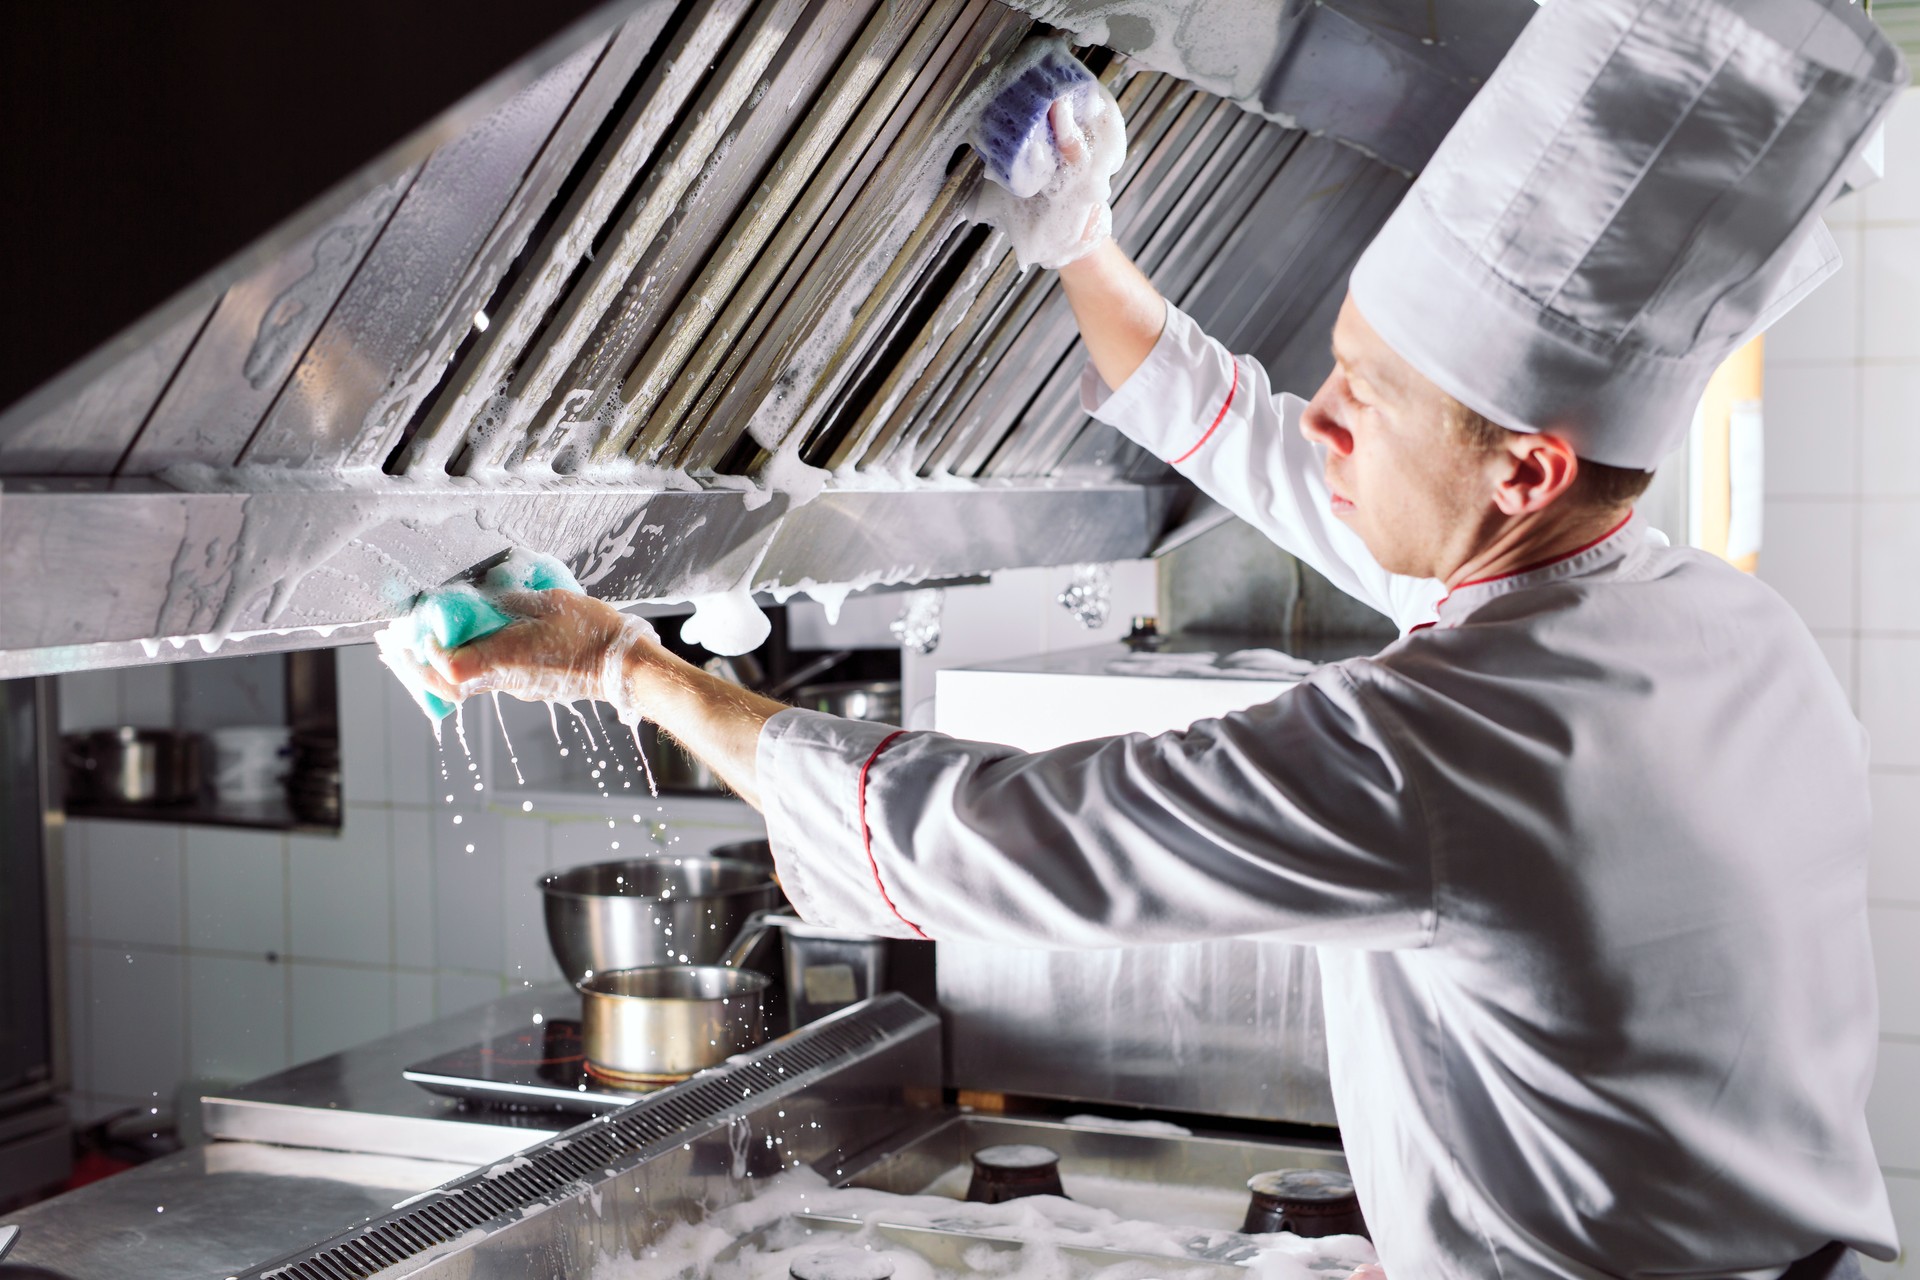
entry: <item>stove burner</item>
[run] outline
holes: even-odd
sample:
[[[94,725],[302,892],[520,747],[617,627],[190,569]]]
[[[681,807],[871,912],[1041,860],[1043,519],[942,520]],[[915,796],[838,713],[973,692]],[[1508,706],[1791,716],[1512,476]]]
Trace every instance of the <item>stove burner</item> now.
[[[801,1255],[789,1265],[789,1280],[890,1280],[895,1271],[894,1258],[851,1245],[818,1249]]]
[[[407,1067],[404,1077],[432,1091],[459,1098],[462,1106],[512,1113],[554,1112],[595,1113],[609,1112],[670,1081],[604,1080],[588,1070],[577,1020],[555,1019],[521,1028]]]
[[[1248,1234],[1265,1234],[1284,1231],[1303,1237],[1313,1238],[1345,1234],[1368,1235],[1351,1177],[1334,1171],[1317,1169],[1285,1169],[1256,1174],[1246,1184],[1253,1195],[1241,1230]]]
[[[1058,1169],[1059,1154],[1050,1148],[1031,1144],[1011,1144],[982,1148],[972,1154],[973,1172],[966,1198],[970,1202],[993,1204],[1034,1195],[1051,1195],[1065,1198]]]
[[[659,1074],[624,1072],[583,1059],[586,1075],[615,1087],[640,1091],[646,1091],[660,1088],[689,1079],[690,1073]]]

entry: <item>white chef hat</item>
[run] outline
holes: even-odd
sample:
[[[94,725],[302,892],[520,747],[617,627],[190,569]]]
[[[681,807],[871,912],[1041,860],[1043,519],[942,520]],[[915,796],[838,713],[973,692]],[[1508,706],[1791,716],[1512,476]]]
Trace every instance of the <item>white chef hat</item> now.
[[[1839,268],[1838,249],[1819,218],[1908,79],[1904,58],[1857,5],[1846,0],[1547,0],[1355,267],[1349,287],[1361,314],[1395,350],[1450,395],[1503,427],[1560,434],[1590,461],[1649,471],[1684,438],[1712,371]]]

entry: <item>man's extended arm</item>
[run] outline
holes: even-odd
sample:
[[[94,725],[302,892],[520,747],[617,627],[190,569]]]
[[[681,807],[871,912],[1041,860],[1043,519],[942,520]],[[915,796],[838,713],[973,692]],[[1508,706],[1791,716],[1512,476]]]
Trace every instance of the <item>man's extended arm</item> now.
[[[1109,387],[1120,387],[1146,360],[1163,330],[1167,312],[1166,300],[1110,237],[1081,258],[1060,268],[1059,276],[1095,368]]]
[[[649,719],[713,769],[736,794],[757,808],[763,808],[756,762],[758,740],[764,723],[786,707],[710,674],[671,653],[655,639],[650,627],[589,596],[555,589],[511,597],[506,602],[521,618],[496,633],[435,657],[435,669],[425,675],[429,689],[456,703],[477,692],[498,691],[528,700],[605,700],[629,724]]]

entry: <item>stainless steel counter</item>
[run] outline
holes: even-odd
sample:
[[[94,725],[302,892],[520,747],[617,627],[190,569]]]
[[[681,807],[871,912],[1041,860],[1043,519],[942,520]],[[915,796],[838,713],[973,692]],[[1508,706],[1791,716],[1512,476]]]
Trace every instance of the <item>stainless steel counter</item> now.
[[[578,996],[565,985],[555,984],[526,991],[302,1065],[203,1100],[203,1124],[208,1137],[456,1162],[471,1166],[503,1158],[580,1122],[581,1116],[541,1112],[519,1113],[468,1107],[402,1079],[402,1070],[416,1062],[528,1025],[535,1017],[578,1016]]]
[[[21,1226],[21,1236],[6,1263],[38,1266],[76,1280],[217,1280],[388,1211],[397,1203],[467,1173],[467,1164],[223,1142],[189,1149],[4,1217],[4,1224]]]
[[[204,1100],[204,1129],[213,1141],[44,1202],[5,1219],[22,1227],[22,1238],[7,1262],[38,1265],[79,1280],[205,1280],[234,1274],[393,1209],[396,1203],[576,1126],[581,1116],[467,1109],[401,1078],[410,1064],[529,1023],[534,1016],[573,1015],[578,999],[562,984],[528,990],[289,1070]]]

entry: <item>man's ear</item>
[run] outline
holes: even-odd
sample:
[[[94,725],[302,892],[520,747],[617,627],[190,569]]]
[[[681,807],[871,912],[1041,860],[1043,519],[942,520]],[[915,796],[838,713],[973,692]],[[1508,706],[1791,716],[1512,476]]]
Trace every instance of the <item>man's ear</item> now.
[[[1534,513],[1545,509],[1571,488],[1577,476],[1580,463],[1572,447],[1565,439],[1551,434],[1513,432],[1507,441],[1504,460],[1505,474],[1497,479],[1494,497],[1496,507],[1503,515],[1514,516]]]

